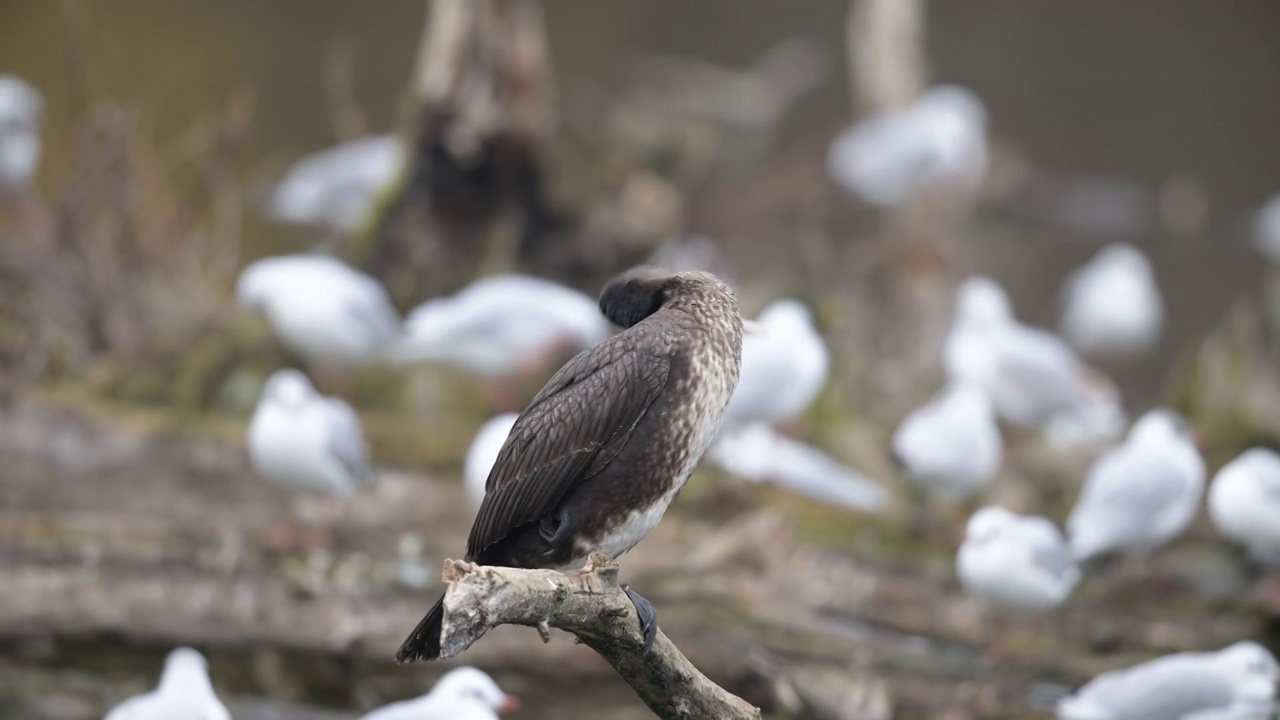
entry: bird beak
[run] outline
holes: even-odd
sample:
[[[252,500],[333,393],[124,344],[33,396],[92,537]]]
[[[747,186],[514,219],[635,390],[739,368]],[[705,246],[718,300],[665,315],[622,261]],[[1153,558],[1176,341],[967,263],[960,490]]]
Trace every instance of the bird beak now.
[[[504,714],[509,712],[513,712],[520,709],[520,702],[516,696],[507,694],[498,708],[498,714]]]

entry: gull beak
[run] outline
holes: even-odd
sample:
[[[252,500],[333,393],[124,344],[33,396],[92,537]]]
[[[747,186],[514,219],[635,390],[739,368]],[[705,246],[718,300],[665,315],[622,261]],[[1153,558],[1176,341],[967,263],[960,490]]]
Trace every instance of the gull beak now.
[[[498,708],[498,713],[503,714],[516,711],[520,709],[520,702],[516,696],[507,694]]]

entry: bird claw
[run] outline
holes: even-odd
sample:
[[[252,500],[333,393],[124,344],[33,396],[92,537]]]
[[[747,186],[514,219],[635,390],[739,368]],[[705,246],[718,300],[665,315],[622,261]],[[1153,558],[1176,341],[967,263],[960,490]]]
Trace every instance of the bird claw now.
[[[629,584],[623,583],[620,587],[625,592],[635,608],[639,619],[641,631],[644,639],[642,653],[647,657],[650,653],[658,631],[657,615],[656,610],[651,603],[630,588]]]

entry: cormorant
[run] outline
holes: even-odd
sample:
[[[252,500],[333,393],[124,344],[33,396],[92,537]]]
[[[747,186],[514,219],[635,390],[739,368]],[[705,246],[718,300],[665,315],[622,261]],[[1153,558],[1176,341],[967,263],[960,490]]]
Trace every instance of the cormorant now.
[[[555,374],[516,421],[486,482],[486,493],[469,536],[466,559],[483,565],[576,570],[597,550],[613,559],[631,549],[655,527],[718,432],[739,375],[743,323],[733,291],[715,276],[704,272],[667,273],[642,265],[607,282],[598,302],[604,315],[625,330],[574,357]],[[436,602],[396,654],[400,663],[439,657],[443,597]],[[648,602],[624,585],[639,614],[647,653],[657,633],[656,613]]]

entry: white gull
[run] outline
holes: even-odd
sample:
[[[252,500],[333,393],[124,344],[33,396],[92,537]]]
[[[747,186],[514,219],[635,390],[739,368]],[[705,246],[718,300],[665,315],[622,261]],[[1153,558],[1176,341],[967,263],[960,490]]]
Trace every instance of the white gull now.
[[[1151,349],[1160,337],[1164,319],[1163,303],[1150,261],[1139,249],[1127,243],[1115,243],[1104,248],[1085,264],[1070,275],[1064,286],[1061,299],[1063,310],[1060,325],[1061,334],[1075,348],[1086,355],[1097,358],[1134,358]]]
[[[1123,444],[1104,453],[1088,471],[1077,502],[1066,522],[1073,556],[1079,561],[1120,550],[1149,551],[1169,542],[1184,532],[1193,520],[1204,491],[1205,475],[1204,463],[1183,420],[1168,410],[1158,409],[1146,413],[1137,421]]]
[[[910,477],[923,484],[952,495],[966,496],[986,485],[998,471],[1002,457],[1003,443],[992,405],[985,393],[974,385],[958,383],[949,386],[923,406],[909,414],[899,425],[892,438],[893,455]]]
[[[1271,565],[1280,564],[1280,454],[1267,448],[1258,447],[1247,450],[1220,469],[1213,479],[1208,492],[1208,505],[1209,515],[1214,525],[1223,535],[1245,547],[1254,560]]]
[[[488,674],[476,668],[463,666],[450,671],[440,678],[430,692],[417,698],[392,703],[362,716],[360,720],[496,720],[498,714],[517,709],[520,704],[515,697],[504,692]]]
[[[709,462],[739,477],[757,482],[769,482],[787,490],[805,495],[825,503],[866,512],[879,512],[887,506],[889,497],[886,491],[874,481],[846,467],[820,450],[780,434],[764,422],[736,427],[725,427],[706,453]]]
[[[921,191],[949,190],[970,193],[981,182],[987,166],[986,111],[981,101],[970,90],[954,85],[940,85],[927,91],[909,107],[866,118],[837,136],[830,147],[827,160],[829,172],[846,190],[867,202],[884,206],[899,206]]]
[[[405,149],[395,135],[379,135],[355,139],[305,157],[293,165],[275,188],[268,202],[268,215],[282,222],[323,226],[345,232],[355,231],[369,212],[378,193],[397,176],[405,162]]]
[[[743,338],[740,377],[725,414],[724,425],[728,427],[756,422],[781,423],[799,416],[812,404],[826,383],[829,363],[829,353],[825,342],[815,326],[809,309],[801,302],[791,299],[781,299],[769,304],[759,315]]]
[[[1068,598],[1080,577],[1080,571],[1072,558],[1062,534],[1049,520],[1039,517],[1018,515],[1000,507],[990,506],[977,511],[967,523],[965,538],[957,554],[956,565],[958,576],[966,589],[1002,608],[1026,611],[1043,611],[1059,606]]]
[[[594,299],[580,292],[553,282],[532,276],[510,274],[492,276],[478,280],[452,296],[430,300],[411,311],[405,322],[404,336],[396,355],[399,362],[438,361],[490,377],[507,377],[539,367],[548,357],[558,351],[591,347],[609,337],[610,327]]]
[[[231,716],[214,691],[208,673],[207,661],[202,654],[191,648],[179,647],[168,654],[157,688],[152,691],[129,699],[115,707],[107,713],[105,720],[173,720],[178,717],[187,720],[231,720]]]
[[[1060,702],[1057,707],[1058,720],[1267,720],[1272,717],[1276,682],[1280,674],[1275,658],[1266,649],[1254,642],[1244,641],[1217,652],[1176,653],[1125,669],[1103,673]]]
[[[40,124],[44,103],[41,94],[30,84],[13,75],[0,75],[0,191],[20,188],[29,185],[38,167],[41,151]]]
[[[1109,380],[1086,365],[1066,343],[1052,333],[1020,323],[1014,315],[1008,297],[997,283],[985,277],[971,277],[958,288],[955,315],[943,349],[945,368],[950,381],[971,383],[986,391],[1001,419],[1023,427],[1040,427],[1058,413],[1075,411],[1083,406],[1101,403],[1119,412],[1118,395]]]
[[[317,254],[299,254],[266,258],[251,263],[241,272],[236,285],[236,295],[241,304],[264,314],[274,333],[281,342],[310,362],[346,365],[358,365],[385,358],[401,334],[400,319],[381,283],[330,256]]]
[[[271,483],[288,489],[318,492],[333,495],[347,495],[372,482],[375,474],[369,460],[369,453],[356,412],[346,402],[318,394],[304,374],[294,369],[283,369],[275,372],[268,380],[248,428],[248,452],[252,467],[259,476]]]

